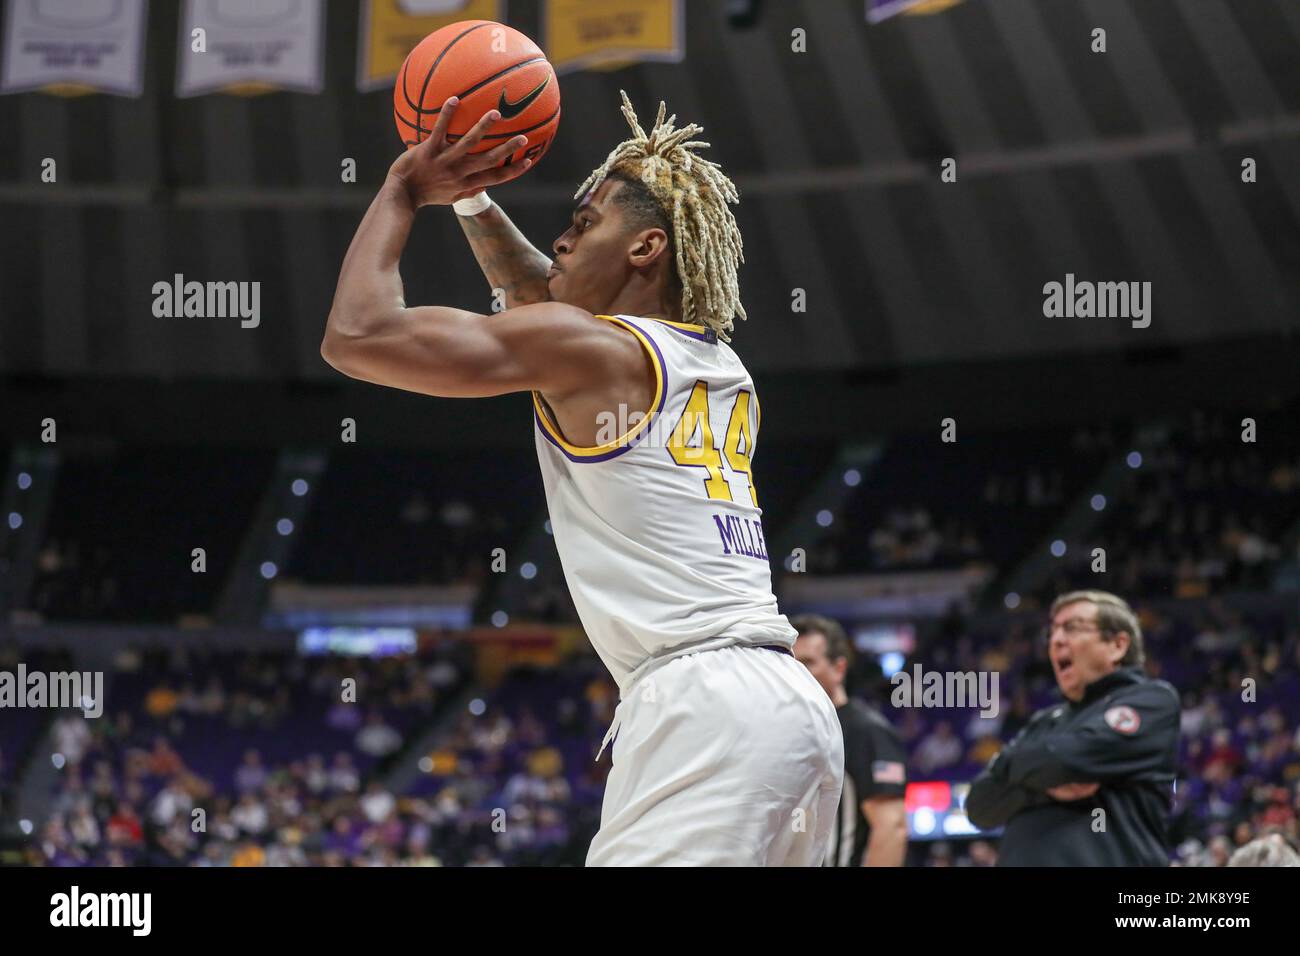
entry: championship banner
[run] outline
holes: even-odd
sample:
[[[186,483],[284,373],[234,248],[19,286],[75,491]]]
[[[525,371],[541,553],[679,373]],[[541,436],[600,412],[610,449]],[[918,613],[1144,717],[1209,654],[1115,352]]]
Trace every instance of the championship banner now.
[[[940,12],[958,4],[962,0],[866,0],[866,15],[869,22],[878,23],[899,13],[914,14],[928,14]]]
[[[365,0],[361,10],[357,87],[362,91],[370,91],[392,86],[406,56],[426,36],[444,26],[463,20],[486,20],[504,23],[504,0]]]
[[[186,0],[181,14],[176,96],[182,98],[220,91],[237,95],[252,95],[281,90],[318,94],[323,87],[324,47],[323,0]]]
[[[77,95],[100,92],[132,97],[140,97],[143,85],[143,54],[148,0],[10,0],[6,7],[0,93],[13,93],[39,89],[59,95]]]
[[[684,12],[682,0],[546,0],[543,8],[541,45],[557,74],[586,69],[610,70],[641,61],[680,62],[684,57]]]

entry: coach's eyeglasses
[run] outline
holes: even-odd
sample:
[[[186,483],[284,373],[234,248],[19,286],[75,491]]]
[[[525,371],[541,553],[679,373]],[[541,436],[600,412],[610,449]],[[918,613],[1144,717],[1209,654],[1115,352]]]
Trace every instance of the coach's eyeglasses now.
[[[1051,636],[1058,628],[1065,631],[1068,636],[1073,637],[1077,635],[1094,631],[1104,633],[1105,629],[1100,626],[1098,622],[1074,618],[1055,626],[1050,623],[1044,625],[1039,632],[1040,640],[1045,644],[1050,643]]]

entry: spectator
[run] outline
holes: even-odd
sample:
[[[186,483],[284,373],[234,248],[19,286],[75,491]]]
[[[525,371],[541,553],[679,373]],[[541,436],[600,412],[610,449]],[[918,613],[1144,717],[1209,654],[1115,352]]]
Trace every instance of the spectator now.
[[[109,845],[137,847],[143,842],[143,827],[133,807],[124,801],[118,804],[116,812],[109,818],[105,832]]]
[[[1279,833],[1272,833],[1267,836],[1256,839],[1234,852],[1226,865],[1233,867],[1293,867],[1300,866],[1300,854],[1288,844]]]
[[[246,792],[241,797],[231,812],[230,817],[232,823],[241,831],[251,836],[257,836],[263,833],[268,828],[270,820],[266,805],[257,795],[251,792]]]
[[[164,828],[179,819],[189,823],[189,814],[193,807],[193,801],[189,793],[181,783],[179,777],[173,777],[154,799],[151,811],[151,819],[158,826]]]
[[[164,737],[156,737],[149,760],[149,773],[156,777],[170,777],[180,773],[184,770],[184,765],[179,756]]]
[[[84,757],[92,741],[92,734],[86,718],[80,714],[69,713],[62,716],[55,722],[53,731],[56,752],[61,753],[69,764],[79,764]]]
[[[145,700],[145,710],[152,717],[161,721],[171,716],[179,704],[179,696],[170,686],[163,684],[154,688],[147,696]]]
[[[400,749],[402,744],[401,734],[385,722],[382,714],[376,710],[370,713],[364,727],[356,734],[355,746],[363,753],[376,758],[386,757]]]
[[[262,762],[260,753],[254,749],[250,749],[245,752],[242,763],[235,773],[235,788],[240,794],[260,790],[267,781],[267,772]]]
[[[351,757],[346,751],[339,751],[335,756],[329,771],[328,777],[330,789],[336,792],[353,793],[359,789],[359,776]]]
[[[379,782],[375,781],[369,784],[361,800],[361,807],[367,819],[374,824],[381,824],[390,818],[396,809],[396,800],[392,794],[381,786]]]

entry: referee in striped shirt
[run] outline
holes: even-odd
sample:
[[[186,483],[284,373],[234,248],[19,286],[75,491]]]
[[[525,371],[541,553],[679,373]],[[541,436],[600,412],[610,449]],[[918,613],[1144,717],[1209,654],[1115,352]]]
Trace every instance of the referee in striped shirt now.
[[[794,647],[795,655],[826,690],[837,710],[844,738],[845,768],[843,787],[835,827],[824,866],[902,866],[906,854],[907,832],[904,796],[906,785],[906,752],[899,736],[882,715],[859,700],[850,699],[843,688],[851,647],[841,625],[820,615],[801,615],[790,619],[799,634]]]

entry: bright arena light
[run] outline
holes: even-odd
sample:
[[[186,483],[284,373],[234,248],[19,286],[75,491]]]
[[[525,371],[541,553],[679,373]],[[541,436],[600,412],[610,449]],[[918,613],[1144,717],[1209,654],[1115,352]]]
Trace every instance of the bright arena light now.
[[[20,472],[17,477],[17,485],[20,490],[26,490],[32,485],[32,479],[30,474],[26,472]]]
[[[858,469],[852,468],[846,470],[843,476],[844,485],[851,487],[857,487],[861,482],[862,478],[861,473]]]
[[[1067,548],[1066,544],[1061,538],[1053,541],[1050,548],[1052,555],[1059,558],[1065,555]]]
[[[16,512],[11,512],[8,516],[8,525],[10,529],[15,530],[19,529],[23,522],[22,515]]]
[[[300,497],[306,495],[309,490],[309,483],[302,479],[295,479],[291,486],[291,491],[295,496]]]
[[[933,810],[927,807],[919,807],[913,814],[913,828],[917,834],[923,836],[928,835],[934,831],[936,826],[936,818]]]
[[[502,610],[496,610],[491,616],[491,622],[495,627],[502,628],[506,626],[509,620],[508,614]]]
[[[1004,599],[1004,605],[1009,609],[1015,610],[1020,604],[1020,596],[1015,592],[1009,592]]]
[[[269,580],[275,577],[278,572],[276,564],[270,561],[266,561],[261,564],[260,569],[261,576],[265,579]]]
[[[1094,511],[1100,512],[1106,507],[1107,501],[1105,496],[1101,494],[1094,494],[1091,499],[1091,506]]]
[[[535,564],[531,562],[524,562],[520,568],[520,575],[527,580],[531,580],[536,577],[537,572],[537,568]]]
[[[290,519],[286,517],[278,520],[276,524],[276,531],[282,536],[288,536],[294,531],[294,522]]]
[[[824,527],[829,527],[833,521],[833,515],[831,511],[824,509],[817,513],[816,520],[819,526]]]
[[[480,716],[485,712],[486,708],[485,702],[479,698],[475,698],[469,702],[468,707],[469,712],[475,716]]]
[[[1126,462],[1131,469],[1137,469],[1141,467],[1143,461],[1143,457],[1139,451],[1132,451],[1127,455]]]

